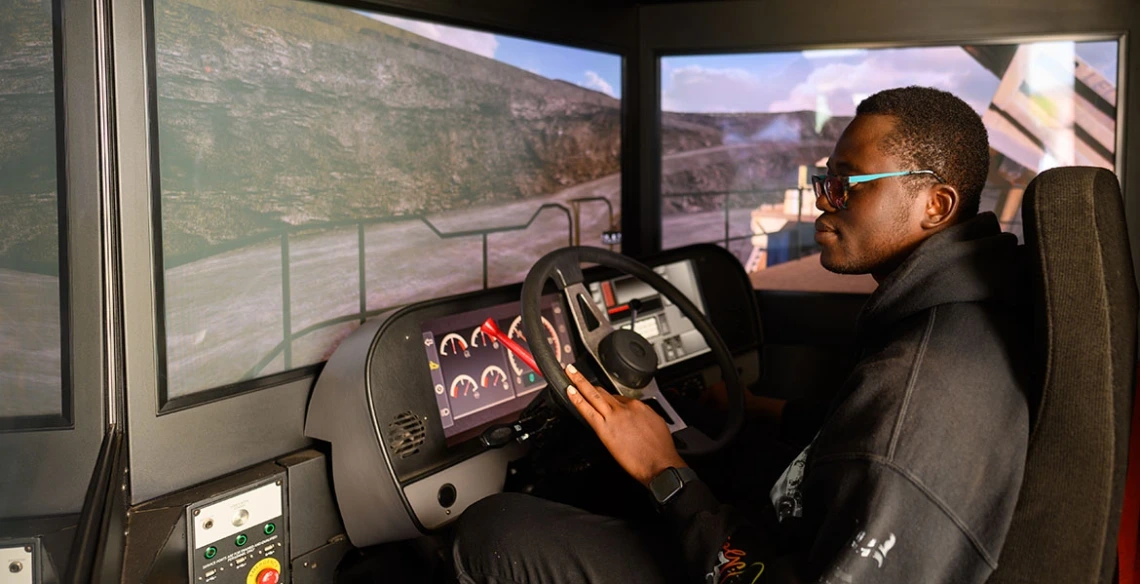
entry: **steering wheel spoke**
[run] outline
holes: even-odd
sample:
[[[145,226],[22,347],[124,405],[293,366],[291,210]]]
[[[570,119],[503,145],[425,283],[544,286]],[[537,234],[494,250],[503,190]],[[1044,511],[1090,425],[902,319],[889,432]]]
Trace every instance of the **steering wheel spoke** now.
[[[689,427],[687,425],[664,396],[658,386],[656,380],[652,380],[646,387],[636,391],[641,395],[637,397],[654,409],[665,421],[671,433],[677,433]]]
[[[589,292],[581,282],[569,286],[563,291],[581,338],[589,351],[596,358],[599,345],[604,338],[614,332],[614,328],[610,324],[607,317],[593,300]]]
[[[644,401],[662,415],[678,443],[678,452],[683,455],[700,455],[712,453],[726,446],[740,430],[743,418],[744,390],[730,352],[722,339],[702,312],[679,290],[648,267],[626,256],[593,247],[570,247],[556,250],[539,259],[528,274],[523,286],[521,304],[523,328],[528,338],[542,338],[539,299],[548,280],[552,280],[564,294],[581,341],[607,378],[621,395]],[[661,392],[654,378],[658,365],[658,354],[649,342],[632,330],[614,328],[603,310],[598,307],[585,285],[580,266],[582,262],[591,262],[615,269],[637,278],[666,297],[690,320],[705,339],[722,370],[728,393],[729,408],[724,428],[715,439],[686,424]],[[557,403],[584,422],[566,394],[569,380],[548,343],[537,342],[531,345],[535,361],[549,384],[549,393]]]

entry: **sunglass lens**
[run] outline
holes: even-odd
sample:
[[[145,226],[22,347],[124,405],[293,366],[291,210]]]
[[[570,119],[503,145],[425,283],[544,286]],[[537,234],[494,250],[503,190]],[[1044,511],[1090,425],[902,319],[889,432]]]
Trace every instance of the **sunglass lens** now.
[[[837,209],[841,209],[845,208],[845,199],[844,195],[843,178],[836,176],[827,176],[824,188],[827,197],[830,204]]]

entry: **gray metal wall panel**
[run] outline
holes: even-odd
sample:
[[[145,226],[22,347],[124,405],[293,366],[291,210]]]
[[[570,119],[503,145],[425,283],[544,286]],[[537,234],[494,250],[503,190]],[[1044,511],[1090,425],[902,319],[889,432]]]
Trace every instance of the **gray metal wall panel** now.
[[[100,226],[103,198],[99,184],[99,139],[95,73],[93,8],[88,1],[66,0],[62,2],[62,24],[64,88],[64,160],[65,183],[59,185],[60,196],[66,198],[67,220],[68,255],[68,293],[70,320],[70,354],[63,357],[70,361],[70,382],[75,424],[69,429],[2,433],[0,441],[0,519],[79,513],[102,439],[105,424],[103,364],[103,306]]]
[[[915,2],[904,0],[864,0],[857,2],[827,3],[772,0],[761,2],[706,2],[642,6],[640,16],[641,46],[657,51],[723,51],[791,49],[845,45],[959,43],[964,41],[1081,34],[1126,32],[1132,25],[1137,11],[1129,0],[1092,0],[1080,3],[1063,0],[955,0]]]

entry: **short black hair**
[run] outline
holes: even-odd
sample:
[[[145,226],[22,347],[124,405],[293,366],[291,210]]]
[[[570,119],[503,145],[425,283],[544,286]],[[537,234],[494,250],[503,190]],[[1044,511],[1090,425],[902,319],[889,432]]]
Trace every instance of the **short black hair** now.
[[[885,151],[914,166],[913,170],[932,170],[944,181],[958,190],[960,197],[959,219],[966,219],[978,214],[981,193],[985,185],[990,163],[987,131],[980,117],[967,103],[950,93],[929,87],[912,86],[881,91],[869,97],[858,104],[856,115],[888,115],[896,118],[896,128],[885,141]]]

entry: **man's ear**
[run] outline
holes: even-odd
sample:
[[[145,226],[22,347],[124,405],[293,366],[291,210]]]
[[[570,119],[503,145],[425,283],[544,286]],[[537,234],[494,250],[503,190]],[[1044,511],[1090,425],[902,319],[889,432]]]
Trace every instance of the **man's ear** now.
[[[926,193],[926,203],[921,225],[923,229],[938,229],[951,225],[959,209],[960,195],[953,186],[945,184],[937,184]]]

